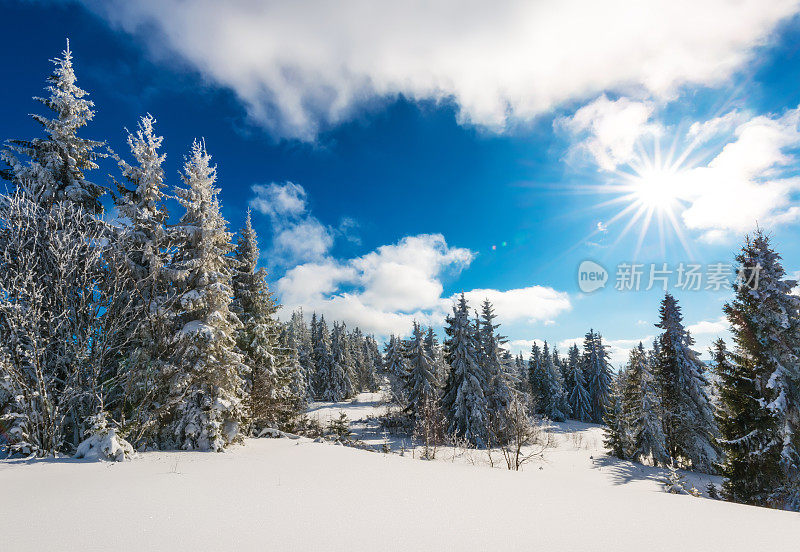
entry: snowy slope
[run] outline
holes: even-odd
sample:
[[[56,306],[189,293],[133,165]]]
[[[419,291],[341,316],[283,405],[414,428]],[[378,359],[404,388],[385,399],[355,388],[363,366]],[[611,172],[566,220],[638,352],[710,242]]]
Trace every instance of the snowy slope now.
[[[657,471],[626,462],[616,462],[599,453],[599,427],[572,423],[554,427],[559,446],[540,461],[517,473],[464,462],[463,456],[452,462],[445,451],[438,461],[426,461],[299,439],[258,439],[224,453],[146,452],[130,463],[116,464],[66,460],[0,463],[0,485],[5,499],[0,507],[0,533],[13,550],[392,550],[725,550],[792,549],[800,539],[800,515],[664,493],[656,480]],[[346,405],[319,409],[337,412]]]

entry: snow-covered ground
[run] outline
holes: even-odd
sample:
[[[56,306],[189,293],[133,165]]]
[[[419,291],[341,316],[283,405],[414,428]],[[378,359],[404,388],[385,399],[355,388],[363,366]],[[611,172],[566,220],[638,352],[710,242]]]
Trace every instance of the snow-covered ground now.
[[[463,550],[788,550],[800,543],[800,515],[662,492],[661,471],[611,459],[602,453],[602,431],[596,426],[571,422],[552,426],[557,446],[519,473],[486,467],[485,453],[444,450],[436,461],[424,461],[397,454],[383,454],[304,439],[254,439],[225,453],[151,452],[140,454],[134,461],[117,464],[70,460],[0,461],[0,535],[1,549],[26,550]],[[312,404],[311,413],[323,422],[345,411],[361,438],[378,439],[369,416],[386,412],[377,395],[361,396],[356,403]],[[709,476],[697,476],[696,486],[704,488]]]

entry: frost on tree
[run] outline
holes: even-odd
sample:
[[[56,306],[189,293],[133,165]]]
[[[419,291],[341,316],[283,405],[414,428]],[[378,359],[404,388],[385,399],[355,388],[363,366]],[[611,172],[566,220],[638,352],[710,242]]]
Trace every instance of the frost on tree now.
[[[252,226],[250,210],[240,233],[235,254],[235,266],[233,278],[234,299],[231,308],[242,324],[236,333],[238,346],[248,370],[245,375],[246,398],[245,403],[250,429],[256,431],[268,427],[286,427],[300,411],[302,404],[300,397],[293,392],[292,386],[299,364],[296,360],[296,352],[282,346],[280,339],[281,328],[276,316],[278,306],[267,284],[265,270],[257,267],[260,254],[256,233]]]
[[[590,399],[591,419],[594,423],[602,423],[607,405],[609,400],[610,386],[612,378],[607,348],[602,342],[602,338],[599,333],[590,330],[585,337],[582,364],[583,374],[585,378]]]
[[[797,283],[787,279],[779,255],[772,249],[768,235],[759,230],[747,238],[736,259],[739,265],[739,278],[734,286],[735,298],[724,307],[735,340],[735,350],[729,357],[718,343],[715,354],[719,382],[720,408],[717,416],[722,436],[721,444],[724,454],[721,471],[726,478],[723,489],[725,495],[734,501],[800,510],[800,361],[798,348],[800,344],[799,298],[791,292]]]
[[[485,444],[489,405],[486,393],[488,386],[487,375],[478,362],[478,347],[477,328],[470,322],[469,309],[463,293],[453,309],[453,314],[447,318],[446,332],[448,337],[445,344],[447,361],[452,368],[444,389],[442,404],[447,416],[449,433],[465,439],[474,445],[481,446]]]
[[[660,309],[660,322],[655,325],[663,331],[658,338],[658,357],[656,362],[655,373],[660,390],[663,413],[663,427],[667,451],[671,459],[704,471],[712,471],[718,456],[716,441],[717,431],[712,408],[708,394],[708,382],[705,376],[705,367],[692,347],[694,340],[683,326],[681,309],[673,296],[667,293],[662,301]]]
[[[541,412],[551,420],[560,422],[566,420],[569,409],[560,372],[555,363],[554,357],[549,350],[549,345],[545,342],[542,350],[541,385]]]
[[[591,420],[591,407],[589,394],[587,389],[580,358],[580,353],[577,345],[573,345],[569,350],[568,364],[570,376],[571,387],[568,388],[568,399],[572,417],[577,420],[587,422]]]
[[[320,398],[325,401],[340,402],[353,396],[353,390],[350,372],[351,361],[347,345],[346,327],[344,323],[334,322],[330,340],[330,354],[319,371],[320,383]]]
[[[127,291],[137,316],[143,323],[129,329],[129,353],[122,363],[122,375],[127,392],[123,407],[124,418],[134,441],[149,440],[158,415],[158,388],[172,348],[170,326],[173,322],[172,302],[173,294],[166,270],[169,263],[170,235],[165,227],[166,217],[163,163],[166,155],[159,152],[163,139],[154,132],[155,119],[149,115],[141,118],[136,133],[128,133],[127,141],[135,164],[116,157],[125,182],[117,182],[117,193],[114,198],[117,209],[117,222],[111,263],[121,264],[132,273],[131,287]]]
[[[427,349],[422,327],[414,320],[412,334],[405,346],[407,373],[405,385],[406,389],[407,403],[406,410],[412,414],[415,419],[419,416],[427,401],[438,400],[439,393],[436,366]]]
[[[642,344],[640,344],[630,352],[628,365],[625,371],[624,387],[622,391],[623,410],[625,418],[625,424],[629,433],[626,456],[641,462],[649,462],[655,465],[668,466],[670,461],[662,425],[662,411],[659,391],[650,360]]]
[[[488,299],[483,302],[480,315],[476,323],[478,330],[477,336],[479,345],[478,363],[485,373],[488,387],[486,393],[489,403],[489,409],[496,416],[503,416],[512,400],[516,382],[511,364],[506,356],[506,350],[502,347],[506,342],[506,338],[498,333],[499,324],[494,323],[497,316],[491,303]]]
[[[46,89],[50,95],[45,98],[34,98],[52,111],[52,119],[42,115],[32,115],[33,119],[42,126],[46,136],[29,140],[10,140],[2,153],[2,158],[8,166],[0,172],[0,177],[12,182],[16,189],[33,201],[48,207],[55,201],[70,200],[91,213],[101,213],[103,208],[98,198],[105,192],[103,187],[87,179],[86,172],[98,168],[95,160],[106,156],[97,150],[105,143],[80,137],[76,133],[94,117],[93,102],[86,99],[87,93],[76,85],[76,78],[72,63],[72,55],[67,41],[67,47],[60,58],[51,60],[55,67]]]
[[[221,451],[240,436],[245,417],[242,376],[246,369],[237,350],[235,338],[240,322],[230,309],[233,271],[232,260],[228,255],[233,249],[227,223],[220,213],[216,180],[216,168],[211,165],[203,143],[195,141],[184,166],[183,180],[185,187],[176,189],[176,197],[186,211],[176,229],[177,248],[171,269],[179,276],[178,284],[182,291],[179,297],[179,328],[175,336],[170,395],[172,406],[167,425],[161,430],[165,445],[189,449]]]
[[[398,336],[392,335],[385,345],[383,367],[389,381],[389,388],[392,395],[392,400],[399,404],[407,404],[407,398],[405,385],[408,369],[406,363],[403,341]]]

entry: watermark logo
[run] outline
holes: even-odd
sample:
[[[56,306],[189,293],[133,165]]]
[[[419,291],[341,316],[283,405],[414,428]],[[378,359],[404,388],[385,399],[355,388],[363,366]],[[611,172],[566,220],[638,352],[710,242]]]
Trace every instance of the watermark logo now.
[[[608,272],[604,267],[593,261],[585,260],[580,265],[578,271],[578,281],[579,289],[585,293],[590,293],[605,287],[608,281]]]

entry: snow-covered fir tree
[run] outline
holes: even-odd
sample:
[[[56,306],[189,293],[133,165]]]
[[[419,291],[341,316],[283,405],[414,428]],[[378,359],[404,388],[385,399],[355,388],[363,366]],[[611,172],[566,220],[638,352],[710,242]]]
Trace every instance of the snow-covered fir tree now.
[[[537,413],[543,414],[546,402],[546,395],[547,391],[546,378],[544,371],[544,364],[541,349],[535,341],[531,347],[531,351],[528,363],[528,377],[531,399],[534,408]]]
[[[237,333],[237,343],[248,371],[245,375],[247,416],[251,431],[267,427],[283,427],[288,425],[304,405],[304,399],[293,392],[292,385],[299,367],[296,353],[284,347],[280,341],[281,327],[276,315],[279,308],[267,284],[265,269],[257,267],[260,254],[256,233],[252,226],[251,214],[248,209],[244,226],[240,232],[234,258],[236,262],[233,277],[234,298],[231,308],[242,324]]]
[[[125,358],[121,363],[125,390],[122,407],[129,435],[134,443],[152,438],[151,431],[156,425],[152,417],[157,416],[158,390],[172,348],[170,327],[173,321],[173,293],[167,269],[170,261],[170,237],[165,225],[167,217],[165,202],[163,163],[166,155],[159,152],[164,139],[154,131],[155,118],[149,115],[141,118],[136,133],[128,133],[127,142],[135,162],[131,164],[121,158],[117,159],[124,181],[117,183],[117,192],[114,198],[119,222],[114,238],[112,263],[123,263],[132,274],[131,287],[127,292],[142,323],[128,329],[135,333],[125,336],[130,340]]]
[[[654,371],[660,393],[664,433],[667,451],[671,459],[701,470],[713,470],[718,454],[716,442],[717,431],[708,394],[708,383],[705,377],[705,367],[691,347],[695,342],[683,325],[681,309],[674,297],[667,293],[662,301],[660,309],[660,322],[655,325],[663,331],[658,338],[658,355]]]
[[[72,54],[67,41],[67,47],[62,53],[62,57],[51,60],[55,67],[48,81],[49,96],[45,98],[34,98],[53,112],[52,118],[36,114],[31,117],[43,127],[46,137],[27,140],[9,140],[1,156],[8,166],[0,172],[0,177],[11,182],[15,188],[36,203],[47,207],[56,201],[69,200],[92,213],[102,213],[102,206],[99,199],[106,189],[87,178],[86,173],[98,167],[96,160],[107,155],[97,150],[105,146],[104,142],[78,137],[78,131],[94,118],[93,102],[87,99],[87,92],[78,87],[72,61]]]
[[[622,410],[625,420],[629,441],[626,457],[663,466],[669,465],[670,461],[662,426],[662,415],[659,390],[656,383],[651,362],[641,342],[630,353],[628,365],[625,371],[624,386],[622,390]]]
[[[445,331],[448,337],[445,343],[446,359],[451,368],[444,390],[442,403],[448,422],[448,432],[466,440],[475,445],[482,446],[486,441],[486,431],[488,419],[489,399],[486,392],[489,387],[487,375],[478,362],[479,344],[477,329],[470,321],[468,304],[462,292],[457,304],[453,306],[453,314],[447,318]]]
[[[185,212],[176,228],[177,248],[171,269],[178,275],[181,292],[179,298],[178,328],[175,336],[169,394],[172,405],[161,434],[164,445],[190,449],[220,451],[240,437],[246,416],[243,400],[243,375],[247,369],[236,346],[236,331],[242,324],[231,310],[233,263],[228,254],[233,250],[232,237],[220,212],[216,182],[216,169],[202,142],[195,141],[185,163],[182,177],[185,187],[176,189],[176,195]]]
[[[601,335],[590,328],[584,339],[582,366],[583,373],[589,394],[591,411],[591,420],[595,423],[602,423],[605,415],[605,410],[609,399],[610,387],[612,376],[607,347],[603,344]]]
[[[407,372],[405,385],[407,400],[406,410],[416,419],[424,407],[427,401],[438,400],[439,392],[439,384],[434,360],[430,355],[425,343],[425,336],[419,323],[414,320],[411,337],[405,343],[406,366]]]
[[[444,358],[444,354],[442,348],[439,343],[432,327],[428,327],[425,337],[425,346],[429,356],[433,359],[436,370],[437,380],[441,386],[446,379],[448,371],[448,367]]]
[[[543,347],[542,354],[543,363],[542,372],[544,379],[543,387],[544,395],[543,412],[550,419],[554,421],[565,421],[569,413],[569,406],[565,392],[560,369],[556,363],[558,358],[555,354],[550,354],[547,342],[545,342]]]
[[[319,399],[324,401],[339,402],[351,397],[353,393],[353,389],[349,371],[350,361],[347,341],[346,328],[343,323],[334,322],[330,337],[328,354],[324,349],[327,330],[322,316],[318,330],[321,336],[320,341],[322,348],[319,353],[320,363],[317,367],[317,374],[319,389]]]
[[[604,416],[604,446],[609,451],[612,456],[622,459],[627,459],[626,452],[629,447],[629,442],[623,409],[622,389],[624,386],[624,369],[614,377],[612,379]]]
[[[397,335],[391,335],[389,339],[386,343],[383,358],[383,370],[387,377],[393,401],[399,404],[406,404],[407,400],[405,383],[408,370],[407,368],[403,342]]]
[[[739,277],[734,285],[735,297],[725,307],[736,347],[728,363],[722,350],[717,351],[720,401],[718,416],[722,436],[721,445],[725,455],[720,469],[726,478],[722,491],[730,500],[800,510],[800,353],[800,321],[798,317],[800,298],[793,294],[794,281],[787,279],[779,256],[773,249],[768,235],[759,229],[752,236],[747,236],[737,259]]]
[[[489,408],[494,415],[502,417],[513,397],[514,389],[516,384],[512,368],[506,356],[506,351],[503,347],[506,341],[505,337],[498,334],[499,324],[495,323],[497,316],[491,303],[487,298],[482,304],[480,315],[476,321],[478,345],[478,363],[485,375],[487,382],[486,396],[489,401]]]
[[[369,373],[366,388],[367,391],[376,392],[380,389],[379,375],[383,366],[383,360],[378,343],[374,335],[367,335],[364,340],[365,362],[370,363]]]
[[[293,312],[285,330],[285,346],[294,351],[296,355],[299,368],[292,383],[293,393],[307,401],[314,400],[312,381],[314,370],[311,340],[311,334],[305,322],[301,308]]]
[[[575,343],[569,349],[568,365],[569,380],[572,386],[568,388],[568,400],[572,418],[580,421],[587,422],[591,420],[591,405],[589,393],[585,382],[579,349]]]

